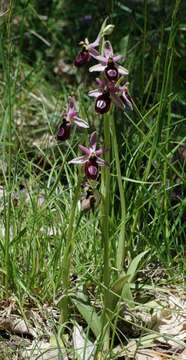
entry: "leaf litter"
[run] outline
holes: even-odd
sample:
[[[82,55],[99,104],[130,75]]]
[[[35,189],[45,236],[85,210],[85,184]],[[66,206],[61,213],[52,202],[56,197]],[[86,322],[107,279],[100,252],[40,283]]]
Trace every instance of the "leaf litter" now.
[[[1,344],[0,346],[1,352],[6,343],[6,349],[12,349],[15,359],[27,360],[30,359],[36,360],[37,359],[43,360],[58,359],[60,354],[64,360],[73,359],[83,360],[94,359],[96,344],[88,339],[84,328],[75,322],[73,327],[72,338],[69,337],[65,340],[56,334],[59,318],[59,313],[57,309],[51,305],[45,304],[40,310],[31,304],[27,305],[23,315],[19,309],[14,298],[1,300],[0,305],[0,326]],[[143,322],[143,329],[146,328],[146,333],[133,340],[130,340],[126,346],[121,344],[116,347],[113,352],[113,359],[124,359],[129,360],[133,359],[140,360],[186,360],[186,297],[183,290],[177,289],[162,289],[165,291],[155,295],[156,299],[152,302],[143,305],[143,308],[131,310],[136,316],[136,321]],[[153,310],[149,312],[149,308],[153,302]],[[127,319],[125,311],[122,316]]]

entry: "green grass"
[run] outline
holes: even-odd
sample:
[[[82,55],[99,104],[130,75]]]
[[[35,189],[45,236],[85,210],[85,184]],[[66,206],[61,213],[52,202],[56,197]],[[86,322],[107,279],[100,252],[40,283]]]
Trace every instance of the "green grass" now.
[[[185,264],[185,158],[182,154],[186,142],[185,119],[185,93],[182,76],[186,64],[181,60],[185,50],[185,27],[182,17],[183,4],[179,1],[172,1],[164,8],[160,4],[154,5],[146,1],[135,10],[116,1],[110,2],[104,9],[106,15],[113,9],[111,16],[116,28],[111,37],[114,48],[127,56],[126,66],[129,70],[130,93],[134,100],[134,109],[133,113],[110,112],[105,120],[94,114],[94,104],[86,93],[95,86],[93,77],[89,78],[87,70],[56,77],[53,70],[60,57],[71,66],[80,40],[86,37],[86,27],[80,20],[88,11],[86,5],[82,8],[65,1],[55,1],[52,6],[42,8],[40,2],[29,1],[21,5],[15,2],[11,2],[10,11],[1,18],[0,51],[0,142],[1,164],[0,177],[2,189],[0,201],[0,258],[1,298],[16,297],[23,307],[29,297],[38,309],[47,303],[61,307],[61,299],[65,277],[72,301],[70,309],[70,320],[79,319],[82,309],[78,308],[76,302],[80,292],[84,301],[92,304],[99,315],[103,304],[109,303],[107,286],[117,280],[119,270],[127,270],[132,260],[146,249],[146,255],[141,259],[132,279],[132,290],[135,306],[139,305],[135,282],[140,287],[142,302],[146,295],[146,287],[152,285],[154,280],[147,276],[138,281],[138,270],[145,271],[150,266],[158,266],[164,270],[164,279],[159,278],[156,284],[184,286]],[[101,232],[100,204],[93,212],[81,214],[79,207],[73,209],[72,203],[79,176],[78,168],[67,164],[77,153],[77,143],[86,143],[87,131],[74,131],[69,142],[60,145],[54,138],[67,98],[71,94],[75,95],[79,103],[82,117],[88,120],[92,131],[96,129],[103,140],[103,121],[113,124],[105,130],[107,138],[111,136],[110,155],[109,214],[103,238]],[[116,342],[128,343],[129,337],[121,334],[123,330],[118,321],[123,304],[120,300],[114,310],[110,309],[111,351]],[[92,41],[103,20],[100,15],[102,7],[89,0],[89,7],[93,14],[93,24],[97,16],[100,24],[95,23],[95,28],[87,32]],[[69,251],[71,267],[64,267],[64,254],[71,240],[74,246]],[[73,274],[77,275],[77,283],[65,276]],[[122,298],[126,301],[129,289],[125,288]],[[98,339],[98,345],[104,338],[103,332]],[[109,241],[108,248],[104,248],[104,241]],[[86,314],[82,323],[86,329]],[[92,326],[88,320],[88,333]],[[114,287],[113,293],[120,299]],[[121,18],[125,24],[122,31]],[[108,181],[108,168],[105,175]],[[125,258],[124,265],[122,259],[124,252]],[[71,233],[73,225],[75,236]],[[89,338],[94,338],[92,331]]]

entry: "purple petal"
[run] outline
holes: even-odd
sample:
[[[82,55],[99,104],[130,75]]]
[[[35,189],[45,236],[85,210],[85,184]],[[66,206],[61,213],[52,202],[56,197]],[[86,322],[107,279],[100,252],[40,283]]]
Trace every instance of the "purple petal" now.
[[[89,91],[88,95],[91,97],[95,97],[96,98],[102,94],[102,92],[101,92],[97,89]]]
[[[123,101],[126,106],[129,110],[133,110],[132,100],[130,96],[128,94],[127,90],[124,90],[122,95]]]
[[[91,152],[90,149],[82,145],[79,145],[79,149],[88,156],[89,156]]]
[[[99,34],[94,42],[93,42],[88,45],[88,50],[89,50],[98,46],[99,46],[100,38]]]
[[[85,164],[87,161],[87,156],[83,156],[75,158],[68,162],[70,164]]]
[[[124,75],[128,75],[128,70],[120,65],[117,66],[117,67],[119,74]]]
[[[123,59],[123,56],[121,55],[117,55],[113,56],[113,61],[116,62],[117,62]]]
[[[90,144],[92,147],[96,147],[97,137],[96,131],[94,132],[90,135]]]
[[[122,109],[124,109],[124,104],[120,97],[118,95],[114,94],[111,95],[112,100],[115,104],[116,106]]]
[[[99,86],[100,89],[103,90],[104,90],[105,86],[106,86],[106,82],[105,79],[96,78],[96,81]]]
[[[77,126],[84,128],[89,128],[89,126],[87,122],[80,118],[76,116],[74,118],[74,124],[75,122]]]
[[[76,105],[74,97],[69,97],[68,105],[67,116],[68,117],[71,119],[72,118],[77,115],[76,106]]]
[[[106,66],[101,64],[97,64],[95,65],[90,68],[89,67],[89,72],[95,72],[93,71],[103,72],[104,71]]]
[[[104,47],[104,54],[107,59],[110,59],[108,58],[113,57],[113,51],[112,46],[110,42],[111,41],[106,41]]]
[[[88,51],[90,56],[96,59],[97,57],[98,55],[99,57],[99,52],[95,49],[94,48],[90,48]]]
[[[106,161],[98,157],[96,159],[97,164],[101,166],[105,166],[107,164]]]
[[[99,55],[99,52],[96,57],[95,58],[95,59],[104,65],[107,65],[108,59],[105,57],[101,55]]]
[[[116,66],[114,65],[108,65],[105,70],[105,74],[108,79],[108,80],[112,81],[116,81],[118,78],[118,71]]]
[[[99,149],[95,151],[96,155],[97,156],[101,155],[106,151],[102,148]]]

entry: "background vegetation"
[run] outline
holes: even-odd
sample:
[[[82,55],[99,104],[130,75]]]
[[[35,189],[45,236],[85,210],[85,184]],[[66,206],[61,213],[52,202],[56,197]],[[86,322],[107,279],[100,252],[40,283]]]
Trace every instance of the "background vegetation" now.
[[[111,206],[110,218],[111,260],[113,267],[120,226],[125,220],[126,234],[126,269],[133,258],[144,250],[149,250],[140,263],[137,284],[142,288],[153,283],[166,285],[171,284],[183,285],[185,272],[185,164],[186,160],[185,89],[186,40],[185,7],[184,1],[148,0],[112,1],[20,0],[1,3],[0,32],[0,149],[1,158],[0,181],[1,189],[0,254],[1,299],[16,296],[18,303],[24,307],[28,299],[38,306],[45,304],[58,304],[62,291],[61,277],[62,261],[74,187],[78,176],[77,168],[67,165],[77,152],[77,144],[81,135],[81,144],[87,136],[76,130],[69,142],[60,144],[56,140],[56,133],[68,96],[73,94],[78,101],[82,117],[88,120],[91,128],[96,128],[101,137],[103,121],[94,111],[94,104],[87,94],[95,85],[94,75],[88,73],[88,68],[77,70],[72,63],[79,49],[78,43],[86,37],[94,40],[106,15],[115,26],[111,39],[115,52],[126,56],[125,66],[129,69],[129,90],[135,104],[133,113],[123,113],[117,110],[114,114],[126,204],[126,220],[121,219],[119,194],[114,155],[111,164]],[[99,207],[92,212],[76,214],[76,245],[73,257],[72,282],[72,293],[79,285],[99,309],[102,274],[102,248],[99,224]],[[141,295],[133,289],[136,301],[143,302],[147,293]],[[72,307],[72,318],[77,318],[77,311]]]

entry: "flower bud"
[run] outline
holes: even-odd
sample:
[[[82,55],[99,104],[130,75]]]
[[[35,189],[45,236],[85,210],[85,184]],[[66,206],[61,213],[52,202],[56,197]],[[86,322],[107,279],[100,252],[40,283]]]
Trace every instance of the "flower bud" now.
[[[113,30],[115,26],[111,24],[109,24],[102,30],[101,35],[104,36],[112,34]]]

